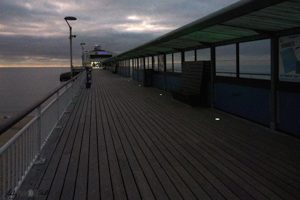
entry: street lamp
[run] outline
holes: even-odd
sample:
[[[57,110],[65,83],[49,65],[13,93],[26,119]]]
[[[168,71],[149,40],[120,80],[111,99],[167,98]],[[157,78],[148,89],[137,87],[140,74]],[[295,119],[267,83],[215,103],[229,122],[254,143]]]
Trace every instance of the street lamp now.
[[[83,42],[81,43],[80,43],[82,50],[82,67],[84,67],[84,47],[85,43]]]
[[[73,36],[75,39],[76,35],[72,35],[72,28],[69,23],[68,21],[74,21],[78,19],[76,17],[68,16],[67,16],[64,18],[69,27],[70,33],[69,37],[70,41],[70,63],[71,77],[73,77],[73,71],[72,56],[72,40]]]

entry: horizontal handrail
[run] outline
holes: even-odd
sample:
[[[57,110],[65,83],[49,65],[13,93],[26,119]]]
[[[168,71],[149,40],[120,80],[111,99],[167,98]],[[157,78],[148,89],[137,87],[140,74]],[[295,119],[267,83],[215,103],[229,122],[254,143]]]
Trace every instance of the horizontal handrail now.
[[[21,120],[26,116],[32,112],[38,107],[42,105],[44,103],[58,91],[64,87],[71,82],[73,82],[79,77],[81,73],[78,74],[70,80],[54,89],[48,93],[45,97],[35,103],[31,106],[9,119],[5,122],[1,124],[0,125],[0,135],[4,133]]]

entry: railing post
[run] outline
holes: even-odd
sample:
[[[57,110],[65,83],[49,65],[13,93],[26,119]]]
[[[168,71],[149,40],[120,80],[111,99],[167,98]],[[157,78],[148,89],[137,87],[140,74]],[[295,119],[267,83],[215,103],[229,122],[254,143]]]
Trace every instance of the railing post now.
[[[75,92],[74,81],[72,81],[71,84],[71,89],[72,93],[71,98],[71,103],[72,101],[72,104],[75,97]]]
[[[56,93],[56,97],[57,109],[57,124],[60,119],[60,104],[59,106],[60,102],[59,89]]]
[[[37,118],[38,122],[37,121],[38,129],[38,139],[37,143],[38,147],[38,152],[41,148],[42,144],[42,118],[41,120],[42,114],[42,110],[41,105],[37,108],[38,120]]]

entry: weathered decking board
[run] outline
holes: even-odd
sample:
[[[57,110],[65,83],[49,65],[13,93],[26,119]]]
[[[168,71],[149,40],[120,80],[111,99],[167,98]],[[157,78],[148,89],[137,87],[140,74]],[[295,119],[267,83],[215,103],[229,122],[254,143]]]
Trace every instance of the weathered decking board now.
[[[43,150],[42,155],[47,161],[43,164],[34,166],[19,191],[18,199],[26,199],[28,190],[32,189],[39,199],[168,199],[172,200],[181,199],[292,199],[300,199],[300,143],[299,139],[286,135],[273,132],[256,124],[213,110],[205,108],[193,108],[174,100],[167,94],[156,89],[139,87],[138,83],[108,72],[95,70],[93,74],[93,81],[92,88],[88,90],[84,89],[73,107],[72,111],[65,120],[60,130],[54,133]],[[215,117],[219,117],[221,121],[215,121]]]

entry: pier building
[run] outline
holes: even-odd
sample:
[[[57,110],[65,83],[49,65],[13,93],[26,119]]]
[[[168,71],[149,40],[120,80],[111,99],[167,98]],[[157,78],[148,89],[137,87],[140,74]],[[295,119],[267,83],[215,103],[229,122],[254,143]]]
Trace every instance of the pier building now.
[[[299,70],[300,24],[300,0],[246,0],[237,3],[166,34],[154,40],[118,55],[105,60],[105,70],[93,69],[93,81],[90,89],[84,89],[85,71],[51,92],[47,97],[0,126],[0,133],[4,134],[11,127],[30,113],[37,113],[35,117],[0,149],[0,198],[5,199],[126,199],[184,199],[188,200],[197,199],[281,199],[296,200],[300,199],[300,116],[300,74]]]

